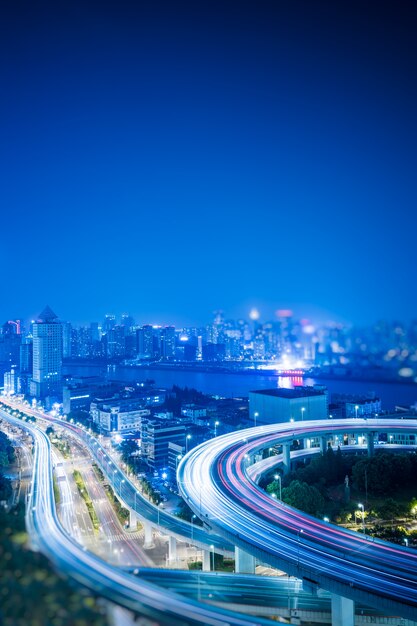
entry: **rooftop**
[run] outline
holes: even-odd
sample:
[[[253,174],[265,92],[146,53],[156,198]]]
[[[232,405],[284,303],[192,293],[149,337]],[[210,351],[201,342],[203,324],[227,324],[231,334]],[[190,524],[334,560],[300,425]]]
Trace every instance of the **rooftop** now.
[[[318,389],[311,387],[304,387],[300,386],[293,389],[282,388],[259,390],[251,391],[250,393],[290,399],[302,398],[312,396],[317,396],[324,395],[325,391],[322,389]]]

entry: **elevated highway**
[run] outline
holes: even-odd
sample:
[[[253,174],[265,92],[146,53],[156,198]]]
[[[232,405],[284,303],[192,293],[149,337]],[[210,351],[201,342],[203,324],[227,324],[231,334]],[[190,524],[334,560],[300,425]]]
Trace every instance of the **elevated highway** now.
[[[290,445],[293,440],[316,437],[326,440],[330,434],[361,433],[366,437],[372,454],[374,433],[417,434],[417,421],[401,420],[331,420],[278,424],[250,429],[219,437],[195,448],[182,460],[178,468],[178,480],[181,492],[189,505],[213,531],[239,547],[243,552],[301,579],[312,589],[326,589],[337,596],[366,604],[411,620],[417,621],[417,554],[414,550],[377,540],[314,518],[273,499],[261,489],[249,475],[249,467],[260,450],[280,445],[282,449],[282,464],[288,468],[290,460]]]
[[[271,624],[267,620],[239,614],[218,606],[209,606],[165,589],[162,594],[159,586],[109,564],[79,545],[63,528],[56,513],[54,497],[50,443],[46,434],[37,427],[21,421],[0,410],[1,417],[30,433],[35,441],[32,488],[28,501],[27,514],[27,526],[31,539],[32,545],[44,553],[59,571],[70,577],[99,595],[138,614],[146,616],[165,626],[181,626],[199,624],[214,626],[226,625],[237,626]]]

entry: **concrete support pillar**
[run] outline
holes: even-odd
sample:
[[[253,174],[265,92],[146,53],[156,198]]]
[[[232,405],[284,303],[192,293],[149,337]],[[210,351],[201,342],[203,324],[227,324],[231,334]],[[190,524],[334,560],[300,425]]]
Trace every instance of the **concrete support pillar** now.
[[[332,593],[331,599],[332,621],[332,626],[354,626],[354,601],[338,595]]]
[[[320,437],[320,448],[321,452],[323,455],[327,452],[328,444],[327,436],[324,436]]]
[[[202,567],[203,571],[211,571],[212,558],[211,551],[204,548],[203,553],[203,558]]]
[[[138,519],[139,519],[137,514],[134,510],[130,509],[129,512],[129,529],[132,531],[136,531],[137,529],[137,525]]]
[[[368,432],[366,436],[367,440],[367,448],[368,456],[371,457],[374,455],[374,433],[372,432],[369,433]]]
[[[175,537],[171,536],[169,536],[169,550],[168,557],[169,561],[176,561],[177,559],[177,541]]]
[[[145,520],[144,520],[143,524],[145,537],[144,546],[145,549],[149,549],[154,547],[153,536],[153,531],[152,526],[149,521]]]
[[[255,557],[242,550],[242,549],[236,546],[235,549],[235,573],[242,573],[255,574]]]
[[[288,474],[289,473],[291,468],[290,451],[290,445],[292,445],[288,442],[282,445],[283,462],[284,474]]]

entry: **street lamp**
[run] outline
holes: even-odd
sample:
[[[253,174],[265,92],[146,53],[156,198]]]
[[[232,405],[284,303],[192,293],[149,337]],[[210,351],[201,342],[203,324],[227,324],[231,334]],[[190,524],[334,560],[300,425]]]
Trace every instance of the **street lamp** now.
[[[212,565],[212,571],[214,571],[214,546],[212,543],[210,546],[211,551]]]
[[[194,520],[195,520],[197,516],[194,513],[191,518],[191,543],[193,543],[194,529]]]
[[[254,412],[254,425],[256,428],[257,424],[257,418],[259,417],[259,413],[258,412]]]
[[[134,491],[134,509],[136,510],[137,505],[136,502],[136,498],[138,494],[140,497],[140,493],[136,491]]]
[[[297,568],[299,568],[300,562],[300,542],[301,534],[304,532],[303,529],[299,529],[298,532],[297,547],[298,545],[297,556]]]
[[[157,511],[157,521],[159,527],[160,525],[160,508],[163,508],[163,504],[162,502],[158,504]]]
[[[364,509],[364,505],[361,503],[359,503],[358,506],[361,509],[362,513],[362,523],[363,533],[366,534],[365,524]]]
[[[192,437],[189,433],[186,437],[186,453],[188,453],[188,442],[191,438]]]
[[[280,499],[282,502],[282,488],[281,475],[277,473],[277,474],[274,475],[274,479],[279,481]]]
[[[359,406],[357,405],[355,405],[355,418],[359,417],[358,416],[358,412]]]
[[[176,471],[178,467],[178,462],[182,459],[182,455],[180,453],[178,456],[177,454],[176,461]]]
[[[217,434],[217,428],[220,424],[220,422],[219,421],[215,421],[214,426],[214,435],[216,438]]]
[[[303,422],[304,417],[305,407],[301,407],[301,416]]]

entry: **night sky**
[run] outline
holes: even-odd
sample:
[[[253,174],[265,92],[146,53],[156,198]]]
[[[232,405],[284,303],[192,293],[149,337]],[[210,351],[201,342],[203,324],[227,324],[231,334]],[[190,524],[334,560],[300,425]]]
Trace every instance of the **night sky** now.
[[[0,192],[2,222],[0,246],[2,285],[0,320],[37,315],[47,302],[61,318],[83,323],[102,319],[104,313],[129,311],[140,322],[201,324],[209,320],[214,309],[222,308],[229,316],[243,315],[254,304],[267,316],[277,308],[292,307],[301,315],[366,323],[385,317],[408,320],[417,315],[416,285],[417,89],[416,19],[413,2],[320,1],[226,2],[26,2],[11,0],[1,3],[0,22],[1,81]]]

